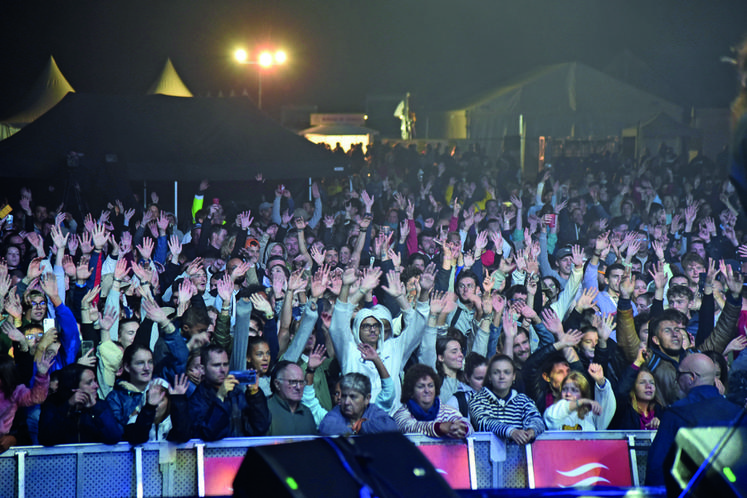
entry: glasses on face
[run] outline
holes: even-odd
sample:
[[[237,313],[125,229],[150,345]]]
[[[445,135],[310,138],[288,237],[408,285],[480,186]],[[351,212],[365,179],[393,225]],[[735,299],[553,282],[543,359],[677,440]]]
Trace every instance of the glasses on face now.
[[[360,329],[366,332],[369,332],[373,330],[381,330],[381,324],[377,323],[371,323],[369,324],[362,324]]]
[[[32,308],[42,307],[46,307],[47,305],[46,301],[42,301],[36,302],[33,301],[29,303]]]
[[[287,382],[289,386],[294,387],[302,387],[305,382],[303,379],[278,379],[278,380]]]
[[[682,375],[691,375],[693,378],[700,377],[700,374],[696,373],[697,372],[686,371],[676,370],[676,376],[678,380]]]
[[[477,286],[474,283],[470,282],[462,282],[464,283],[460,283],[457,287],[460,289],[473,289]]]
[[[42,332],[35,334],[26,334],[25,336],[27,340],[41,339],[43,337],[44,333]]]

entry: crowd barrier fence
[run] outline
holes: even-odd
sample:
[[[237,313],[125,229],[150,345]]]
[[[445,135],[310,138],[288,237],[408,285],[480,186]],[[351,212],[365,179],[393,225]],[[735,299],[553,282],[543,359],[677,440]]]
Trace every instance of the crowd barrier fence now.
[[[231,493],[230,484],[249,446],[292,443],[314,438],[310,437],[277,437],[231,438],[209,443],[195,439],[180,445],[165,443],[149,443],[134,447],[126,443],[114,445],[93,444],[13,447],[0,456],[0,496],[18,498],[46,497],[51,496],[84,498],[186,496],[211,496]],[[463,441],[449,441],[413,434],[406,435],[431,461],[454,488],[473,489],[546,487],[547,457],[559,456],[565,464],[574,455],[589,456],[592,463],[583,463],[564,472],[561,479],[576,475],[587,484],[605,484],[609,480],[599,476],[599,469],[606,468],[618,473],[627,467],[629,486],[639,486],[645,474],[647,452],[655,433],[651,431],[618,431],[570,432],[546,432],[531,446],[508,445],[491,433],[477,433]],[[617,444],[616,449],[608,451],[602,447],[606,444]],[[599,463],[602,456],[606,458],[606,463]]]

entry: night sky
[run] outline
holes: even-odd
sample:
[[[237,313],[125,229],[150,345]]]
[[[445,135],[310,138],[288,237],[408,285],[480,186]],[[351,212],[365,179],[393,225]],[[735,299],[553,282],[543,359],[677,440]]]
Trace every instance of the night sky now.
[[[202,0],[157,0],[143,1],[97,0],[38,1],[0,0],[0,116],[9,115],[53,54],[66,78],[79,93],[143,94],[169,56],[188,87],[197,95],[239,92],[245,87],[256,96],[256,68],[236,65],[230,55],[235,47],[281,46],[289,53],[290,64],[265,77],[264,92],[265,108],[276,113],[281,105],[317,104],[322,112],[363,112],[366,94],[412,91],[419,104],[427,106],[489,88],[539,65],[577,60],[601,69],[620,51],[627,49],[653,67],[675,90],[670,100],[701,106],[726,106],[737,90],[734,69],[718,60],[747,33],[747,0],[566,1],[562,0],[428,0],[288,0],[268,1]]]

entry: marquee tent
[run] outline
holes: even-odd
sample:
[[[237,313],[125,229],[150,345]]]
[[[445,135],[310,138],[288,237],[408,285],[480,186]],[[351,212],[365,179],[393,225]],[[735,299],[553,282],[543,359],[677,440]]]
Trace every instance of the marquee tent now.
[[[453,106],[444,112],[431,113],[428,117],[429,138],[466,139],[481,143],[486,150],[496,152],[504,136],[519,135],[519,120],[522,115],[526,128],[526,136],[533,138],[541,136],[564,137],[596,137],[619,136],[623,129],[661,112],[677,120],[681,117],[682,109],[676,104],[640,89],[581,63],[573,62],[542,67],[507,84]]]
[[[179,97],[193,97],[192,93],[184,83],[179,75],[176,71],[170,58],[167,58],[166,62],[160,74],[151,86],[147,92],[148,96],[158,94]]]
[[[5,177],[26,178],[49,178],[64,165],[67,154],[71,151],[83,153],[89,165],[115,161],[123,166],[129,180],[163,180],[198,181],[206,176],[215,181],[236,181],[252,179],[259,171],[268,179],[328,176],[342,170],[344,165],[329,152],[282,127],[264,114],[249,99],[185,98],[160,95],[142,96],[109,96],[71,93],[43,116],[0,144],[0,170]]]
[[[378,135],[378,131],[366,127],[347,124],[326,124],[315,126],[301,131],[297,133],[310,141],[318,144],[323,143],[328,145],[333,150],[339,142],[343,150],[348,151],[355,144],[362,143],[366,148],[371,144],[375,135]]]
[[[15,110],[13,114],[0,120],[0,139],[6,138],[24,126],[34,121],[63,99],[70,92],[74,92],[73,88],[66,79],[60,70],[53,56],[50,56],[48,63],[23,100]]]

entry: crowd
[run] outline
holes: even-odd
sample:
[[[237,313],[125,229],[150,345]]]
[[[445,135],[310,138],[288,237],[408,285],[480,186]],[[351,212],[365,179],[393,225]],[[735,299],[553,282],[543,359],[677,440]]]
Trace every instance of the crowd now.
[[[636,162],[607,153],[578,160],[559,156],[532,181],[521,177],[509,154],[492,162],[477,146],[465,151],[378,145],[367,153],[356,147],[349,157],[358,174],[343,181],[323,179],[306,191],[256,180],[258,198],[208,204],[211,184],[203,180],[193,200],[191,219],[181,222],[155,202],[138,211],[134,199],[112,199],[98,215],[74,216],[31,188],[6,194],[13,218],[3,218],[0,281],[4,320],[0,329],[0,450],[19,444],[217,440],[225,437],[310,434],[339,435],[397,431],[460,439],[476,431],[490,431],[512,444],[528,444],[545,430],[667,430],[651,447],[648,483],[657,484],[663,480],[661,467],[677,427],[698,422],[696,412],[719,402],[709,421],[728,422],[747,398],[746,299],[742,263],[747,257],[745,216],[724,168],[700,155],[688,163],[666,146]]]

